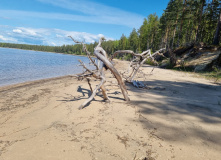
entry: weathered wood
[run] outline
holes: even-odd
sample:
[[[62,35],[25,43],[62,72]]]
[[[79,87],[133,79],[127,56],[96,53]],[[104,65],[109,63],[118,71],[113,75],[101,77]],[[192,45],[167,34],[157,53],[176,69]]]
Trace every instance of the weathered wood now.
[[[131,79],[130,77],[129,81],[133,81],[133,80],[135,77],[139,69],[148,58],[147,56],[145,59],[144,59],[140,62],[135,70],[131,76]]]
[[[123,81],[121,76],[117,70],[115,68],[112,63],[108,60],[106,56],[106,52],[102,49],[104,48],[102,48],[98,46],[99,47],[96,47],[94,51],[94,55],[105,64],[106,67],[110,70],[117,80],[121,90],[124,97],[125,101],[130,101],[129,97],[128,96],[126,87]]]
[[[89,59],[96,68],[96,70],[92,71],[86,67],[82,61],[80,59],[79,61],[81,65],[89,74],[85,74],[85,73],[81,76],[78,77],[84,77],[83,78],[87,77],[87,79],[90,89],[92,92],[91,96],[78,108],[81,109],[87,105],[90,101],[92,101],[95,96],[98,89],[101,89],[105,101],[110,101],[105,88],[104,83],[106,82],[105,78],[104,69],[105,68],[110,70],[117,80],[120,87],[122,91],[122,93],[126,101],[128,101],[130,100],[127,94],[127,92],[126,87],[120,75],[117,70],[116,70],[112,64],[108,59],[106,51],[101,47],[101,44],[104,39],[105,38],[101,38],[97,46],[94,50],[94,54],[98,60],[98,65],[94,62],[96,61],[92,59],[90,55],[91,54],[87,49],[84,43],[75,40],[70,36],[69,36],[75,43],[79,43],[83,45],[83,48],[85,52],[86,52]],[[99,85],[98,85],[93,91],[90,83],[90,79],[86,76],[91,76],[97,79],[100,79],[101,81]],[[100,61],[104,62],[103,63],[103,67],[101,68],[99,68]]]
[[[143,52],[139,54],[137,53],[132,52],[134,51],[128,50],[122,50],[116,51],[113,55],[111,59],[112,59],[117,55],[120,53],[133,54],[131,55],[135,56],[135,60],[134,58],[130,63],[129,67],[133,68],[132,72],[130,74],[126,79],[128,82],[132,82],[134,79],[139,70],[147,59],[151,59],[153,61],[158,64],[155,60],[154,56],[158,55],[159,54],[163,56],[163,55],[164,54],[160,53],[166,49],[164,48],[162,49],[161,49],[152,54],[151,55],[151,50],[148,50]],[[129,69],[128,70],[129,72]]]
[[[104,85],[105,84],[101,85],[101,87],[99,88],[101,88],[104,99],[106,102],[110,102],[110,100],[107,94],[106,89]],[[101,76],[105,78],[104,70],[102,68],[101,72]]]
[[[104,77],[103,76],[99,77],[101,78],[101,81],[99,85],[97,85],[97,86],[94,90],[90,97],[82,104],[81,105],[79,108],[80,110],[84,108],[88,103],[92,101],[95,96],[98,89],[101,88],[101,87],[106,81]]]
[[[91,90],[92,92],[92,95],[78,108],[81,109],[91,101],[92,101],[96,94],[96,91],[100,88],[102,91],[103,97],[104,95],[104,100],[106,101],[110,101],[108,96],[106,92],[106,90],[104,84],[106,82],[105,80],[105,76],[102,69],[101,73],[97,73],[97,74],[92,71],[85,66],[81,60],[79,60],[79,61],[84,68],[90,73],[91,73],[90,75],[97,79],[101,79],[101,83],[97,86],[99,86],[99,88],[96,87],[94,91],[92,91],[92,87],[91,86],[89,82],[88,81]]]
[[[90,82],[91,78],[88,77],[86,78],[90,88],[91,92],[93,92],[93,90]]]
[[[93,100],[94,96],[96,95],[96,91],[100,88],[102,91],[103,96],[105,101],[110,101],[108,96],[104,85],[105,81],[102,79],[105,79],[105,76],[103,72],[103,68],[100,69],[99,66],[99,64],[98,65],[94,62],[96,61],[92,59],[90,55],[92,54],[87,50],[87,49],[84,43],[82,42],[77,41],[70,36],[69,36],[75,43],[79,43],[83,45],[83,49],[87,54],[88,57],[90,61],[96,68],[96,70],[92,71],[86,67],[82,61],[80,60],[78,60],[83,67],[88,73],[89,71],[89,74],[85,74],[78,76],[81,77],[85,78],[86,77],[91,91],[92,93],[92,94],[87,101],[86,101],[78,108],[81,109],[86,105],[92,100]],[[89,77],[87,76],[91,76],[97,79],[101,79],[101,83],[98,86],[100,87],[96,87],[94,91],[93,91],[91,86]],[[99,63],[101,62],[97,62]],[[100,47],[100,44],[99,45]]]

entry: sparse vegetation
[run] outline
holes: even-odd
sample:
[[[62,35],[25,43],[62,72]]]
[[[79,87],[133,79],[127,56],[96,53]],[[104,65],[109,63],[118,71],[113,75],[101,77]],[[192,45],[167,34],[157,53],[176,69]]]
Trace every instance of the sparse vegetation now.
[[[204,72],[200,73],[200,74],[209,79],[211,79],[215,82],[213,83],[220,83],[221,79],[221,69],[215,68],[214,67],[214,71],[210,72]]]

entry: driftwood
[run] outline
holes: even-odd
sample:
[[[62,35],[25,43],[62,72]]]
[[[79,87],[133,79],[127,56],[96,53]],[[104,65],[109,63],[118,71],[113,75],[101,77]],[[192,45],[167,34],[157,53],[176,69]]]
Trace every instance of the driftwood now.
[[[124,53],[131,54],[135,57],[130,63],[129,68],[131,68],[132,68],[132,71],[126,79],[126,81],[131,82],[133,82],[136,75],[138,71],[142,66],[147,59],[151,59],[153,61],[157,64],[158,64],[155,60],[155,56],[160,54],[161,55],[163,56],[163,54],[159,52],[161,52],[166,49],[164,48],[162,49],[161,49],[152,54],[151,55],[151,50],[148,50],[143,52],[139,54],[137,53],[132,52],[134,51],[128,50],[122,50],[116,51],[113,55],[111,59],[112,59],[117,55],[120,53]],[[128,73],[129,71],[129,70],[128,68]],[[153,71],[152,69],[151,73]]]
[[[101,38],[98,45],[97,46],[94,50],[94,54],[97,58],[103,62],[105,68],[108,68],[110,70],[117,80],[121,90],[124,97],[125,101],[130,101],[125,84],[122,79],[121,75],[119,73],[115,68],[112,63],[108,60],[106,52],[101,46],[101,42],[105,39]]]
[[[94,54],[98,60],[97,63],[99,64],[96,64],[96,61],[91,58],[91,54],[87,49],[84,43],[82,42],[77,41],[70,36],[69,36],[75,43],[79,43],[83,45],[83,49],[85,53],[86,52],[88,57],[90,61],[95,67],[96,68],[95,70],[91,70],[86,67],[84,63],[80,60],[79,61],[81,65],[86,71],[83,73],[77,76],[77,77],[81,79],[86,78],[89,85],[90,89],[92,93],[91,96],[78,108],[80,109],[84,108],[89,102],[93,100],[94,96],[95,97],[98,90],[99,89],[101,89],[103,96],[105,101],[110,101],[108,96],[104,85],[106,81],[105,75],[104,73],[104,69],[109,69],[115,77],[117,80],[120,87],[125,100],[127,101],[131,101],[130,100],[128,96],[126,87],[123,81],[121,76],[118,72],[114,67],[112,63],[108,60],[107,54],[106,52],[101,46],[102,41],[106,39],[102,38],[101,38],[98,44],[95,48],[94,50]],[[91,78],[89,77],[93,77],[100,80],[100,82],[93,91],[91,84],[91,82],[90,84]],[[103,66],[101,67],[99,67],[100,61],[103,62]]]
[[[106,81],[105,75],[104,73],[104,69],[108,70],[112,71],[111,72],[117,80],[122,93],[124,97],[125,101],[130,101],[126,87],[121,75],[116,69],[111,62],[114,57],[118,54],[121,53],[126,53],[131,54],[136,58],[131,61],[131,62],[129,67],[132,68],[132,72],[130,73],[129,77],[125,77],[126,81],[131,82],[138,88],[144,88],[145,86],[142,82],[136,81],[134,81],[134,79],[139,70],[147,59],[152,59],[150,60],[155,61],[154,58],[157,54],[161,54],[160,52],[165,49],[161,49],[153,54],[152,55],[150,50],[145,51],[140,54],[135,53],[132,51],[128,50],[124,50],[116,51],[113,55],[111,59],[109,61],[106,51],[101,47],[101,43],[105,40],[102,36],[99,41],[98,45],[94,48],[94,55],[96,56],[97,60],[97,61],[91,58],[91,53],[87,50],[86,45],[82,42],[77,41],[70,36],[69,36],[75,43],[79,43],[83,45],[83,51],[86,52],[91,64],[95,66],[96,70],[91,70],[88,68],[86,66],[83,62],[79,60],[79,61],[81,65],[85,70],[86,71],[76,77],[81,80],[85,78],[86,78],[89,86],[92,93],[91,96],[78,108],[80,109],[84,108],[88,103],[94,99],[98,90],[101,89],[103,96],[104,100],[106,101],[110,101],[109,97],[108,96],[104,85]],[[90,84],[91,78],[92,77],[100,80],[100,83],[97,85],[95,89],[92,89],[91,82]],[[100,66],[100,62],[102,62],[104,66],[100,67]]]

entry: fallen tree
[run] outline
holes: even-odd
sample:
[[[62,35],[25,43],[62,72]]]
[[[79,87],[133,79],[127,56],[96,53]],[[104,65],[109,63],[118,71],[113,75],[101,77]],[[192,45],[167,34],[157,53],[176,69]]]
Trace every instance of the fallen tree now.
[[[85,64],[81,61],[79,59],[79,61],[81,65],[85,70],[86,71],[81,74],[76,76],[80,79],[82,79],[86,78],[90,87],[92,93],[91,96],[78,108],[80,109],[84,108],[90,101],[92,101],[95,96],[98,89],[101,89],[105,101],[110,101],[107,94],[104,84],[105,84],[106,80],[104,72],[104,69],[107,69],[111,71],[111,72],[117,80],[120,88],[124,97],[125,101],[130,101],[129,97],[128,96],[127,90],[123,80],[121,76],[110,61],[109,60],[106,52],[101,46],[102,41],[106,39],[102,38],[104,37],[100,38],[98,45],[94,48],[94,54],[98,60],[97,63],[91,58],[91,54],[87,49],[84,43],[82,42],[77,41],[70,36],[69,36],[75,43],[79,43],[83,45],[83,49],[86,53],[90,61],[95,67],[96,68],[95,70],[91,70],[87,68]],[[92,77],[100,80],[100,84],[93,90],[92,89],[90,82],[90,77]],[[100,62],[99,61],[101,61],[103,65],[101,67],[99,66]]]
[[[104,100],[109,102],[110,100],[108,96],[105,87],[104,83],[105,85],[106,80],[104,72],[105,69],[110,71],[114,76],[118,82],[118,84],[124,97],[125,101],[130,101],[126,87],[121,75],[114,66],[111,62],[116,55],[120,53],[125,53],[134,55],[134,59],[130,62],[130,66],[128,67],[132,68],[132,71],[127,78],[124,77],[126,81],[131,83],[135,86],[139,88],[145,87],[146,86],[142,83],[138,81],[134,81],[134,79],[139,70],[147,59],[150,59],[156,63],[154,59],[155,55],[162,55],[161,52],[165,49],[161,49],[153,54],[152,55],[150,50],[145,51],[139,54],[132,52],[134,51],[126,50],[122,50],[116,51],[113,55],[109,61],[106,51],[101,47],[101,43],[106,39],[102,38],[104,37],[100,38],[98,45],[94,48],[94,55],[96,56],[97,60],[97,61],[91,58],[91,53],[87,50],[86,45],[82,42],[77,41],[70,36],[69,37],[76,43],[82,44],[83,48],[83,51],[86,52],[86,53],[91,64],[95,66],[95,70],[91,70],[88,68],[86,66],[83,62],[79,60],[80,64],[85,70],[84,72],[76,76],[81,80],[85,78],[86,78],[89,86],[92,93],[91,96],[78,108],[80,109],[84,108],[88,103],[92,101],[94,97],[95,97],[98,90],[101,89],[103,96]],[[92,77],[101,81],[100,82],[93,91],[90,81]],[[102,62],[102,66],[100,68],[100,62]]]
[[[132,52],[134,51],[128,50],[120,50],[115,52],[112,57],[111,60],[115,57],[120,53],[124,53],[133,55],[134,57],[134,59],[130,62],[128,72],[130,71],[130,68],[132,68],[132,70],[128,77],[125,77],[126,81],[131,82],[133,82],[135,77],[138,72],[138,71],[143,65],[145,61],[146,63],[147,59],[151,59],[154,63],[158,65],[159,64],[155,61],[155,57],[158,55],[164,56],[163,55],[161,52],[165,50],[165,48],[162,49],[161,49],[152,54],[151,55],[151,51],[150,49],[139,54],[137,53]]]

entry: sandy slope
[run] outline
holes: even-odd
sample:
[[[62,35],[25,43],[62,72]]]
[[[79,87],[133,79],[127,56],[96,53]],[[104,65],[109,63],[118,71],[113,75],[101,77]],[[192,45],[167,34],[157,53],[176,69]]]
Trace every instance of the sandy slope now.
[[[88,107],[79,111],[77,108],[87,99],[90,92],[87,83],[83,81],[78,81],[73,77],[70,76],[33,82],[0,88],[0,160],[82,160],[86,159],[113,160],[123,159],[128,160],[140,159],[147,157],[152,160],[156,159],[163,160],[172,159],[183,160],[200,160],[204,159],[218,160],[221,156],[221,86],[217,86],[204,79],[197,78],[192,75],[173,71],[158,69],[154,69],[153,74],[148,76],[152,68],[146,65],[143,70],[147,75],[140,75],[139,80],[143,80],[148,85],[149,89],[138,89],[133,87],[129,84],[127,85],[131,101],[130,103],[124,102],[116,81],[108,72],[107,77],[107,89],[112,102],[108,104],[102,102],[102,98],[99,93]],[[117,63],[117,68],[125,69],[127,62]],[[93,84],[97,84],[96,80]]]

